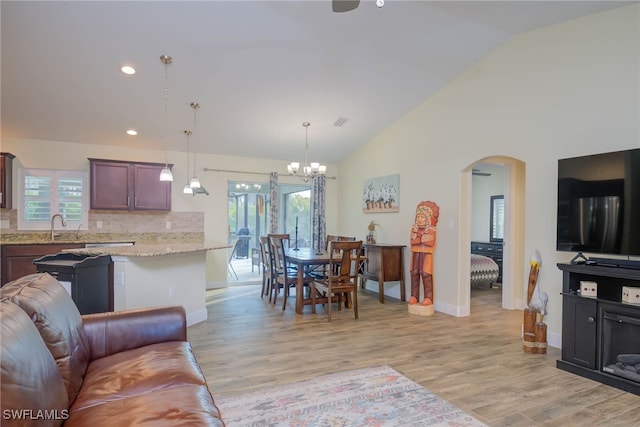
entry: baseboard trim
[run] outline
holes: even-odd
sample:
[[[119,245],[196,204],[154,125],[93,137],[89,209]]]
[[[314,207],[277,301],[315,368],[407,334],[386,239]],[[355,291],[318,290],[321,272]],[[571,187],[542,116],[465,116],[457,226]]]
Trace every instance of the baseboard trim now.
[[[228,284],[227,281],[207,281],[206,286],[206,290],[225,288],[229,285]]]
[[[206,308],[190,313],[189,312],[186,316],[187,325],[188,327],[193,325],[207,320],[208,316],[208,314]]]

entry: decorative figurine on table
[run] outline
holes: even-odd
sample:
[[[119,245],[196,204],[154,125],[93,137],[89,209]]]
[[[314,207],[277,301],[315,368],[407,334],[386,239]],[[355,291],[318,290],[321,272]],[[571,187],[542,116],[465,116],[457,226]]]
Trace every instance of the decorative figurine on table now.
[[[371,221],[368,226],[368,230],[369,230],[366,240],[367,244],[375,244],[376,242],[374,234],[376,225],[378,225],[375,221]]]
[[[412,312],[411,306],[416,306],[420,300],[420,281],[422,280],[424,294],[421,305],[430,308],[423,313],[414,313],[416,314],[429,315],[433,314],[433,255],[436,245],[436,226],[439,216],[439,208],[437,204],[431,201],[422,201],[417,206],[415,218],[415,222],[411,228],[410,240],[411,250],[410,268],[411,282],[411,295],[409,300],[410,312]]]

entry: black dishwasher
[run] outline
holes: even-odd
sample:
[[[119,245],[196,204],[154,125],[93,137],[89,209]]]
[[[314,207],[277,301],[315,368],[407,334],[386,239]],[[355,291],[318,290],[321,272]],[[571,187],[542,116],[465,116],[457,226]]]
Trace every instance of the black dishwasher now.
[[[52,254],[33,260],[39,273],[48,273],[57,279],[70,294],[78,309],[81,314],[88,314],[113,311],[113,290],[110,269],[111,259],[110,255],[86,256],[67,253]]]

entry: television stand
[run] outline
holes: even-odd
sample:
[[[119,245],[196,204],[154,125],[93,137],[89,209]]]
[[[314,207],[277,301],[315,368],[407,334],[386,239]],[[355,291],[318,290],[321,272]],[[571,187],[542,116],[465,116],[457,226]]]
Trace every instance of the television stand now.
[[[626,268],[631,269],[635,269],[640,270],[640,260],[632,260],[618,259],[606,258],[590,257],[585,263],[592,265],[596,265],[606,267]]]
[[[640,305],[622,302],[622,290],[623,286],[640,287],[640,270],[624,268],[613,268],[607,265],[565,264],[559,263],[558,268],[563,272],[562,299],[562,336],[561,359],[555,363],[558,368],[620,389],[640,396],[640,376],[632,378],[621,376],[611,372],[610,366],[617,361],[617,355],[625,354],[640,355],[640,341],[634,338],[640,335]],[[582,296],[579,291],[582,281],[597,282],[597,293],[596,297]],[[603,262],[611,262],[606,258]]]

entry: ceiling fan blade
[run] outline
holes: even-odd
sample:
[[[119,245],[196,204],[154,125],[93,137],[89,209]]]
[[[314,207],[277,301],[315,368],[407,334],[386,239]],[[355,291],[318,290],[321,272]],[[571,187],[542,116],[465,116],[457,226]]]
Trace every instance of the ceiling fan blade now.
[[[478,169],[472,169],[472,175],[479,176],[489,176],[493,175],[491,173],[482,171]]]
[[[359,6],[360,0],[332,0],[332,8],[333,12],[345,12],[350,11],[355,9]]]

